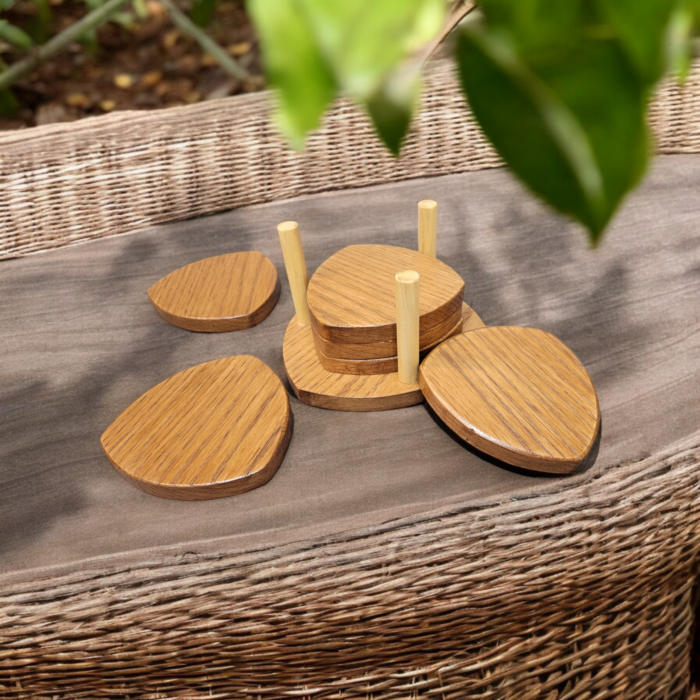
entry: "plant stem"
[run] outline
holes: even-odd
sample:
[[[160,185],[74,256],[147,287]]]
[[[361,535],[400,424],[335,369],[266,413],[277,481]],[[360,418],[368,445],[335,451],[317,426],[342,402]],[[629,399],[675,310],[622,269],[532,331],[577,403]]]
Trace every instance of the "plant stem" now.
[[[439,33],[429,45],[425,49],[421,58],[424,61],[428,60],[432,55],[440,46],[447,37],[467,15],[476,9],[477,3],[473,0],[456,0],[453,5]]]
[[[130,0],[108,0],[103,5],[95,9],[51,39],[45,44],[36,48],[32,53],[0,73],[0,91],[7,88],[20,79],[79,39],[85,33],[95,29],[110,19],[112,15]],[[193,38],[205,51],[214,56],[227,73],[240,80],[250,79],[250,74],[227,54],[218,44],[199,28],[169,0],[160,0],[168,11],[174,23],[179,29]]]
[[[62,51],[79,39],[82,34],[99,26],[108,20],[110,16],[130,0],[108,0],[105,4],[89,13],[54,37],[45,44],[39,47],[25,58],[11,66],[0,74],[0,90],[8,87],[21,78],[30,73],[39,65]]]
[[[36,29],[37,33],[35,40],[39,43],[44,43],[47,39],[51,27],[52,19],[52,11],[48,0],[35,0],[35,4],[37,9],[36,22]]]
[[[225,71],[231,76],[240,80],[246,80],[250,78],[250,74],[232,58],[227,54],[225,50],[202,30],[198,27],[170,0],[160,0],[168,11],[175,25],[182,31],[187,34],[197,42],[203,50],[213,56]]]

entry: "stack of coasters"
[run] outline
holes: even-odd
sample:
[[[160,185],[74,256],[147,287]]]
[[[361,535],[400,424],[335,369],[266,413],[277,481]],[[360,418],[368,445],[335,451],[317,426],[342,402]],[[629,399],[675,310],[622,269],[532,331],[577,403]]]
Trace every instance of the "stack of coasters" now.
[[[574,353],[555,336],[537,329],[518,327],[487,327],[463,301],[465,283],[451,267],[435,259],[435,205],[431,202],[419,203],[419,251],[383,245],[355,245],[344,248],[321,264],[309,283],[297,223],[288,221],[278,227],[296,312],[285,333],[283,356],[290,384],[301,402],[328,409],[351,411],[376,411],[410,406],[426,400],[438,417],[461,439],[485,453],[514,466],[547,473],[569,474],[590,455],[600,431],[600,408],[592,380]],[[433,218],[430,227],[420,226],[426,203]]]
[[[483,323],[464,302],[464,281],[455,271],[435,258],[436,244],[436,203],[426,199],[419,203],[419,251],[384,245],[354,245],[344,248],[324,262],[309,281],[298,225],[293,220],[279,224],[278,230],[296,313],[288,325],[284,340],[283,357],[289,381],[297,397],[304,403],[333,410],[356,411],[377,411],[410,406],[424,401],[417,379],[418,356],[469,327],[481,327]],[[407,274],[419,280],[409,313],[411,329],[409,346],[415,349],[414,372],[400,376],[397,285],[400,276]]]
[[[343,249],[326,260],[316,271],[308,285],[307,300],[316,354],[321,365],[330,372],[346,374],[383,374],[396,372],[398,367],[397,351],[395,275],[404,270],[413,270],[420,275],[420,294],[419,347],[422,354],[449,338],[462,332],[465,281],[447,265],[433,257],[410,249],[384,245],[354,245]]]

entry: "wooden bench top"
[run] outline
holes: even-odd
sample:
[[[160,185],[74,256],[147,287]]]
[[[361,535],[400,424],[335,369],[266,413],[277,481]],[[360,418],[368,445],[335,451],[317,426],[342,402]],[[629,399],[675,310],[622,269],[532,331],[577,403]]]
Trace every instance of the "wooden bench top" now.
[[[440,201],[438,255],[466,280],[465,299],[488,323],[531,325],[556,334],[580,356],[598,389],[602,413],[602,435],[596,461],[589,469],[606,469],[661,449],[699,429],[700,419],[700,159],[689,155],[658,158],[651,176],[626,205],[598,250],[590,250],[582,231],[539,206],[504,170],[482,171],[263,205],[157,228],[0,264],[0,549],[0,572],[7,574],[48,566],[74,567],[91,558],[138,560],[162,552],[243,551],[377,524],[446,505],[497,501],[551,488],[554,480],[504,467],[464,448],[422,405],[383,413],[353,414],[316,409],[291,400],[295,429],[287,456],[275,477],[264,487],[242,495],[211,502],[168,502],[138,491],[117,474],[100,448],[99,436],[122,410],[153,385],[190,366],[232,354],[254,354],[283,378],[282,337],[293,311],[275,226],[291,218],[300,223],[310,273],[330,255],[350,242],[416,246],[415,203],[427,197]],[[147,296],[148,287],[172,270],[209,255],[257,249],[274,261],[283,284],[280,303],[258,327],[233,333],[195,334],[170,325],[157,316]]]

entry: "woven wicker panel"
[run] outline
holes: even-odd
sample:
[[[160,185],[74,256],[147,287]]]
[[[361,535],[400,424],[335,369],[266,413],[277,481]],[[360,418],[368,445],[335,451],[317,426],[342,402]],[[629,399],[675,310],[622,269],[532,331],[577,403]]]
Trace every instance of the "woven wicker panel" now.
[[[269,95],[263,93],[156,112],[124,112],[66,125],[56,125],[8,135],[0,139],[0,185],[4,198],[0,210],[0,258],[15,256],[70,243],[129,231],[154,223],[198,216],[231,208],[327,190],[341,189],[428,175],[450,173],[497,165],[497,158],[480,136],[457,89],[450,63],[439,63],[430,73],[421,112],[401,159],[395,160],[377,140],[366,117],[347,101],[340,101],[326,118],[323,128],[309,139],[306,153],[293,152],[282,142],[268,118]]]
[[[638,700],[686,698],[693,609],[691,602],[698,550],[700,434],[662,455],[618,468],[558,492],[465,511],[453,510],[403,521],[379,529],[232,558],[223,557],[109,572],[83,572],[46,582],[20,583],[0,597],[0,686],[3,697],[257,698],[408,698],[540,700],[627,698]]]
[[[154,112],[121,112],[70,124],[52,125],[0,136],[0,260],[100,237],[128,232],[156,223],[192,217],[241,206],[329,190],[343,189],[430,175],[440,175],[496,166],[500,163],[471,118],[456,81],[451,61],[436,61],[428,73],[421,109],[400,158],[395,160],[378,141],[364,113],[346,101],[340,101],[328,115],[321,130],[310,137],[305,153],[291,152],[279,138],[268,118],[269,96],[263,93]],[[700,72],[695,71],[682,90],[670,81],[661,88],[651,116],[660,152],[695,152],[700,145]]]

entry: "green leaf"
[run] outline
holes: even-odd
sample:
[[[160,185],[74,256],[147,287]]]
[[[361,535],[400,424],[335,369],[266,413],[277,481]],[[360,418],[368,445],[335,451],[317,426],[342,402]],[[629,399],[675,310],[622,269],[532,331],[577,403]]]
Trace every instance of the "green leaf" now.
[[[95,29],[91,29],[82,33],[78,40],[78,41],[92,57],[96,57],[99,53],[99,44],[96,31]]]
[[[0,39],[2,39],[13,45],[23,49],[28,49],[33,46],[33,42],[31,38],[28,34],[18,27],[9,23],[8,20],[0,19]]]
[[[597,0],[601,14],[613,29],[619,41],[641,77],[650,84],[656,82],[663,73],[666,63],[666,39],[669,23],[678,4],[678,0]]]
[[[299,145],[308,131],[318,126],[322,113],[338,91],[365,105],[380,136],[395,154],[407,130],[415,107],[419,82],[416,74],[407,79],[409,58],[434,37],[441,27],[445,11],[445,0],[355,0],[344,2],[333,0],[250,0],[248,7],[261,39],[264,61],[269,80],[278,91],[279,99],[278,120],[284,132],[293,143]]]
[[[435,36],[441,27],[445,11],[445,0],[354,0],[350,1],[326,0],[298,0],[325,59],[331,68],[341,91],[360,101],[368,100],[381,90],[384,81],[401,62]]]
[[[532,72],[518,62],[511,47],[483,32],[468,30],[460,35],[457,52],[461,80],[474,115],[487,136],[510,167],[532,190],[558,209],[577,218],[593,232],[598,232],[603,225],[605,208],[601,174],[594,160],[585,136],[566,108]]]
[[[0,117],[11,118],[17,116],[19,109],[19,102],[10,88],[4,88],[0,90]],[[4,72],[8,68],[1,56],[0,58],[0,73]]]
[[[278,99],[277,121],[282,131],[295,147],[301,147],[308,132],[318,127],[323,113],[335,96],[336,81],[320,50],[313,32],[308,24],[297,0],[249,0],[247,8],[254,21],[260,39],[267,76],[270,83],[277,91]]]
[[[410,57],[416,53],[436,35],[441,28],[445,13],[445,0],[355,0],[351,2],[339,2],[335,0],[300,0],[324,56],[332,70],[341,91],[365,105],[379,136],[394,155],[398,154],[416,108],[420,84],[418,75],[419,67]]]
[[[690,71],[691,63],[691,46],[693,26],[695,11],[690,2],[681,2],[674,12],[670,20],[666,40],[666,48],[668,69],[677,76],[681,83],[685,81]]]
[[[144,21],[149,17],[150,13],[146,4],[146,0],[133,0],[132,7],[136,15],[140,20]]]
[[[17,116],[19,109],[19,104],[15,96],[9,88],[0,89],[0,117],[9,118],[13,118]]]
[[[218,0],[194,0],[192,6],[190,17],[197,26],[204,27],[208,26],[211,22],[218,2]]]
[[[506,30],[516,43],[521,54],[535,53],[543,50],[550,51],[554,48],[559,48],[568,44],[579,35],[581,26],[585,20],[585,9],[582,0],[482,0],[479,4],[487,20],[489,27],[494,30]]]
[[[414,62],[411,66],[401,67],[393,72],[378,91],[366,101],[366,106],[378,134],[384,143],[396,157],[399,153],[403,140],[409,128],[413,114],[418,104],[420,89],[420,66]]]
[[[645,88],[636,80],[627,60],[614,42],[606,39],[588,39],[583,31],[578,39],[571,38],[565,47],[558,41],[540,44],[537,50],[528,52],[529,63],[524,61],[507,33],[472,26],[461,34],[457,50],[461,80],[474,114],[488,138],[519,178],[553,207],[575,218],[588,228],[592,241],[596,242],[624,195],[639,180],[647,160],[648,142],[645,120]]]
[[[45,43],[49,36],[53,16],[49,0],[34,0],[34,4],[36,8],[36,14],[32,19],[29,30],[30,33],[36,43]]]
[[[560,57],[545,64],[536,64],[532,67],[553,92],[559,97],[582,127],[602,176],[606,203],[603,227],[608,222],[626,194],[637,185],[646,169],[650,153],[650,138],[646,120],[649,89],[647,83],[639,78],[631,68],[623,51],[614,39],[590,39],[585,36],[576,44],[571,46]]]
[[[132,13],[125,11],[119,11],[112,14],[109,21],[110,21],[128,30],[132,30],[135,26],[136,21],[134,16]],[[99,44],[97,49],[99,52]]]

